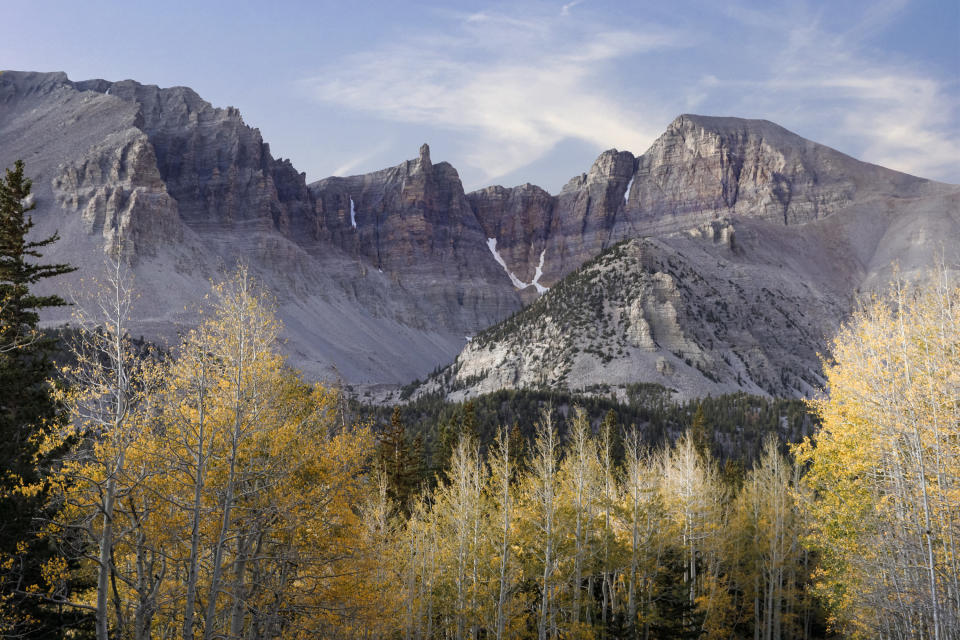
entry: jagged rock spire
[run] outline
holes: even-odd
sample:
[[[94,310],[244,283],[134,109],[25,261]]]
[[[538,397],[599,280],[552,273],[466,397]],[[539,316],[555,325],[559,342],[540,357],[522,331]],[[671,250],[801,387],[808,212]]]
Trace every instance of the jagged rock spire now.
[[[432,166],[430,158],[430,152],[429,145],[425,143],[420,146],[419,152],[419,161],[422,168],[426,168]]]

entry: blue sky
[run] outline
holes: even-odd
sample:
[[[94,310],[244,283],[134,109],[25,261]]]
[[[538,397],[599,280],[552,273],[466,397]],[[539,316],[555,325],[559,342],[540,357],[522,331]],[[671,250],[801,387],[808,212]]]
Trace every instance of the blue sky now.
[[[124,1],[49,2],[34,0],[5,8],[0,68],[66,71],[71,78],[134,79],[148,84],[189,86],[216,106],[237,106],[248,124],[260,128],[275,157],[288,157],[309,179],[374,171],[415,156],[420,142],[429,141],[434,161],[448,160],[459,170],[467,190],[490,184],[533,182],[555,193],[571,177],[587,170],[599,151],[614,147],[641,154],[675,116],[684,113],[764,118],[861,159],[927,177],[960,184],[960,4],[954,0],[838,0],[831,2],[663,2],[580,0],[549,2],[277,2],[211,1],[147,3]]]

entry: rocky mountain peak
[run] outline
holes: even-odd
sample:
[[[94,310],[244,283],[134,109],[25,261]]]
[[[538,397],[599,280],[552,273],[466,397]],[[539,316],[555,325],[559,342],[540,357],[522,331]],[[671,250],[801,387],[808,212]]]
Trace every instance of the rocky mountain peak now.
[[[424,142],[421,146],[419,150],[419,165],[422,170],[426,171],[432,168],[432,164],[430,158],[430,149],[428,144]]]
[[[685,114],[678,117],[639,159],[636,178],[639,187],[631,194],[630,207],[644,211],[647,216],[688,218],[703,213],[757,217],[789,225],[802,223],[828,216],[863,196],[917,191],[924,180],[858,161],[835,150],[805,139],[769,121]]]
[[[586,178],[586,183],[599,182],[615,178],[630,180],[635,169],[635,159],[632,153],[615,149],[610,149],[602,153],[594,162]]]

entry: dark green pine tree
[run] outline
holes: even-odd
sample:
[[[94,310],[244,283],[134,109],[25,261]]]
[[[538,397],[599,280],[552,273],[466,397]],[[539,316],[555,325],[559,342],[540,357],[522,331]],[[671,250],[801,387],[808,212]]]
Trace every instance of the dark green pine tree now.
[[[683,580],[685,561],[680,552],[673,548],[668,548],[661,560],[662,564],[654,581],[654,611],[649,626],[647,637],[651,640],[696,640],[701,634],[704,615],[689,603],[689,587]]]
[[[423,477],[422,460],[422,440],[418,437],[412,444],[409,440],[406,427],[403,422],[399,405],[395,406],[391,418],[390,425],[379,434],[377,455],[379,463],[386,475],[388,496],[407,513],[412,499],[418,489]]]
[[[702,458],[707,459],[712,455],[712,435],[708,427],[707,421],[702,404],[698,404],[697,409],[691,423],[690,434],[694,448],[699,453]]]
[[[476,409],[477,404],[475,400],[469,400],[448,419],[439,421],[436,445],[433,452],[433,465],[436,472],[444,476],[454,448],[463,436],[469,436],[476,442],[480,442],[480,432]]]
[[[0,568],[0,618],[13,627],[12,633],[27,637],[61,637],[69,617],[34,596],[23,596],[22,592],[41,583],[40,566],[52,551],[35,534],[42,519],[47,494],[41,471],[40,439],[60,418],[60,409],[52,398],[48,381],[55,373],[50,357],[55,341],[39,332],[39,312],[47,308],[66,305],[58,295],[35,295],[30,288],[42,280],[74,271],[66,264],[40,264],[41,249],[57,241],[57,234],[35,242],[26,238],[34,223],[28,214],[36,205],[30,201],[31,181],[24,177],[24,163],[19,160],[0,182],[0,473]],[[40,489],[32,492],[17,491],[18,486],[30,486]]]

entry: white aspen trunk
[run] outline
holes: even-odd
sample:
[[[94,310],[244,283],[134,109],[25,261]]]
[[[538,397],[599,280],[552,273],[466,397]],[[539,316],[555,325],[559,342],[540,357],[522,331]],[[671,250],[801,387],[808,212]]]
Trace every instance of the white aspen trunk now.
[[[940,605],[937,590],[937,584],[931,536],[931,521],[926,479],[925,458],[921,435],[919,429],[919,422],[915,416],[911,416],[914,427],[915,451],[918,466],[917,475],[921,490],[924,525],[924,533],[923,538],[926,544],[927,564],[929,579],[930,599],[933,633],[934,640],[940,640]],[[897,315],[904,370],[907,388],[911,386],[911,361],[907,349],[908,342],[904,324],[904,301],[899,281],[897,282],[898,306]]]
[[[577,483],[575,503],[576,518],[575,531],[575,553],[574,557],[573,592],[572,619],[575,623],[581,620],[581,606],[580,608],[582,572],[583,549],[582,528],[584,471],[581,458],[578,462],[577,475]]]
[[[191,509],[191,529],[185,604],[182,634],[183,640],[193,640],[199,563],[199,549],[202,494],[204,490],[206,460],[204,455],[206,419],[206,372],[205,355],[200,353],[200,376],[197,382],[197,400],[198,422],[197,446],[194,461],[196,466],[193,479],[194,485],[194,494]]]
[[[537,444],[537,452],[540,457],[538,463],[540,502],[542,508],[544,540],[542,587],[542,595],[538,636],[539,640],[546,640],[551,630],[555,631],[555,622],[553,612],[551,579],[552,575],[554,543],[553,536],[555,466],[556,464],[555,453],[556,449],[555,436],[550,419],[549,412],[546,412],[540,425]]]
[[[204,640],[210,640],[215,635],[216,606],[222,578],[223,560],[224,552],[229,535],[229,530],[232,524],[232,510],[234,498],[234,488],[239,440],[239,427],[237,423],[234,428],[226,490],[219,534],[215,544],[211,579],[208,596],[207,608],[204,620]]]
[[[414,632],[416,618],[414,608],[416,585],[417,538],[417,533],[413,529],[413,517],[411,517],[407,524],[408,528],[407,533],[409,540],[408,552],[409,552],[407,563],[408,565],[406,587],[406,600],[405,604],[407,615],[407,619],[404,631],[404,640],[411,640]]]
[[[472,463],[470,467],[471,471],[471,494],[470,498],[472,521],[472,543],[471,547],[472,565],[471,590],[470,606],[471,624],[470,634],[472,639],[476,640],[478,630],[477,619],[478,615],[477,606],[477,591],[479,583],[479,546],[481,515],[481,480],[479,450],[474,450]]]
[[[246,566],[249,558],[248,541],[250,533],[241,533],[237,539],[237,556],[234,562],[234,583],[232,589],[232,602],[230,618],[230,637],[240,638],[242,630],[244,616],[243,606],[245,599],[245,582]]]
[[[228,474],[220,530],[215,544],[211,579],[208,596],[207,609],[204,622],[204,640],[211,640],[215,632],[216,607],[222,578],[223,564],[223,557],[231,526],[239,448],[243,425],[242,416],[244,360],[246,356],[246,329],[244,325],[245,315],[242,311],[238,322],[239,332],[238,352],[236,362],[236,375],[234,381],[234,422],[231,437],[231,446]]]
[[[106,484],[102,508],[103,523],[99,540],[97,592],[95,623],[96,634],[98,640],[108,640],[109,636],[108,619],[107,613],[109,605],[109,589],[113,543],[113,515],[115,502],[116,482],[112,473]]]
[[[510,531],[510,481],[511,475],[509,441],[509,435],[505,430],[501,432],[500,443],[501,456],[500,481],[502,486],[501,505],[503,513],[502,538],[500,564],[500,577],[496,616],[496,640],[503,640],[506,622],[504,609],[507,595],[507,570],[509,559]]]
[[[760,577],[758,572],[754,572],[754,640],[760,640],[762,624],[761,623],[760,595]]]

